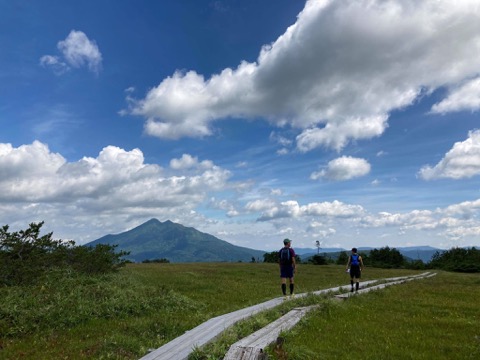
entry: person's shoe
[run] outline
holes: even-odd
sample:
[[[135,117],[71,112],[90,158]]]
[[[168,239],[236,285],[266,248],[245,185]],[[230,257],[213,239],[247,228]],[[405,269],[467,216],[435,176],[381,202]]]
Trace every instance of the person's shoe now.
[[[290,297],[292,300],[295,296],[295,294],[293,293],[292,294],[291,292]]]
[[[354,288],[352,286],[350,291],[353,292],[354,292]]]

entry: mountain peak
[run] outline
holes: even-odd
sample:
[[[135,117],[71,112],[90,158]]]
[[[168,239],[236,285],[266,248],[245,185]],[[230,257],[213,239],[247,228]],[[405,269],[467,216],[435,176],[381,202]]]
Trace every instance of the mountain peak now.
[[[147,225],[161,225],[161,224],[165,225],[169,225],[176,224],[170,220],[165,220],[167,221],[162,222],[159,220],[155,218],[153,218],[140,225],[138,226],[141,227]]]
[[[161,223],[158,219],[154,218],[151,219],[142,224],[143,225],[154,223]]]
[[[265,252],[236,246],[213,236],[168,220],[162,223],[158,219],[152,218],[146,222],[126,232],[114,235],[107,235],[86,245],[93,246],[99,243],[106,243],[118,246],[118,250],[122,250],[130,252],[128,259],[139,262],[148,259],[154,259],[165,258],[173,262],[200,262],[249,261],[253,258],[262,259]]]

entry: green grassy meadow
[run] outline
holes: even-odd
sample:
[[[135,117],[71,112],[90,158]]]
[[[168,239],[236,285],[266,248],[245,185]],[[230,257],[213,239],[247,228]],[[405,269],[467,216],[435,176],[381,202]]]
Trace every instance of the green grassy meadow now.
[[[52,274],[37,286],[0,288],[0,359],[137,359],[212,317],[260,303],[281,295],[277,265],[264,263],[255,264],[239,263],[194,263],[188,264],[129,264],[118,273],[95,278],[69,274]],[[314,303],[321,305],[285,335],[285,343],[281,349],[270,348],[270,354],[279,359],[333,359],[350,357],[353,346],[359,358],[386,359],[471,359],[480,357],[480,314],[478,303],[480,292],[480,274],[458,274],[437,271],[437,277],[414,281],[352,298],[341,302],[318,296],[289,301],[277,309],[270,310],[240,323],[228,331],[215,343],[194,352],[191,359],[220,359],[231,343],[274,320],[293,307]],[[300,265],[296,278],[296,293],[302,293],[347,284],[349,279],[342,266],[330,265],[326,266]],[[421,273],[420,271],[367,268],[362,276],[367,280]]]
[[[359,296],[354,297],[340,303],[333,302],[309,315],[301,324],[285,335],[285,343],[280,354],[288,354],[288,359],[343,359],[354,351],[356,357],[366,359],[480,359],[480,310],[478,303],[480,292],[480,275],[438,272],[437,276],[429,279],[417,280]]]

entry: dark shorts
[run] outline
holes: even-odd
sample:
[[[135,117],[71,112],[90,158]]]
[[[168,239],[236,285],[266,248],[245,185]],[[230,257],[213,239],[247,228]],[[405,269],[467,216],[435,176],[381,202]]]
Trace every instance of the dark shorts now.
[[[280,269],[280,277],[283,278],[293,278],[294,276],[294,268],[291,266],[281,266]]]
[[[352,279],[355,278],[360,279],[361,277],[361,275],[360,266],[351,266],[350,271],[350,276]]]

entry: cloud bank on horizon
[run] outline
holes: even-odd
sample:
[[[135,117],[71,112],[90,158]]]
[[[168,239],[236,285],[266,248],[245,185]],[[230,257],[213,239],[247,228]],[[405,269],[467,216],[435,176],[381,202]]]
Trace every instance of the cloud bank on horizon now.
[[[313,247],[316,240],[329,247],[430,245],[444,248],[480,244],[480,199],[475,181],[480,174],[480,129],[466,128],[461,139],[452,139],[448,148],[438,148],[404,167],[392,160],[385,167],[385,176],[379,169],[382,160],[393,159],[395,148],[381,142],[399,113],[410,111],[422,119],[441,119],[458,114],[474,119],[480,106],[480,7],[475,0],[416,1],[412,0],[354,0],[344,1],[310,0],[278,38],[258,49],[256,61],[238,60],[234,67],[206,75],[196,68],[177,70],[161,78],[150,75],[145,97],[137,97],[134,83],[126,90],[127,98],[119,115],[112,112],[112,117],[144,120],[144,134],[128,134],[138,138],[137,143],[112,143],[114,129],[108,129],[109,136],[96,142],[103,144],[96,154],[75,159],[51,149],[48,139],[0,141],[0,212],[3,222],[24,229],[29,222],[45,220],[48,227],[57,235],[84,243],[109,233],[124,231],[153,217],[163,220],[169,219],[210,233],[238,245],[260,249],[275,249],[283,236],[295,239],[295,247]],[[71,30],[65,37],[54,43],[33,60],[59,81],[82,71],[81,82],[90,77],[98,84],[113,65],[105,60],[112,48],[85,29]],[[254,145],[244,153],[249,155],[231,164],[215,144],[239,118],[253,130],[244,137],[253,137],[257,124],[267,124],[271,133],[263,142],[280,146]],[[37,134],[48,136],[62,129],[59,124],[86,122],[79,114],[73,122],[70,114],[60,114],[61,121],[52,121],[52,115]],[[164,154],[144,151],[145,136],[175,150]],[[366,152],[359,144],[369,142],[379,145]],[[397,172],[407,173],[409,183],[401,184]],[[425,148],[440,141],[424,137]],[[404,151],[415,146],[413,141],[398,146]],[[200,157],[199,143],[211,149]],[[125,88],[116,88],[116,97],[124,95]],[[469,196],[454,196],[461,187]],[[56,103],[47,107],[64,109],[69,107]],[[438,138],[449,137],[436,128]],[[421,206],[428,190],[428,204]],[[101,115],[91,123],[100,123]],[[85,142],[94,139],[85,134]],[[387,172],[397,165],[400,170]]]

